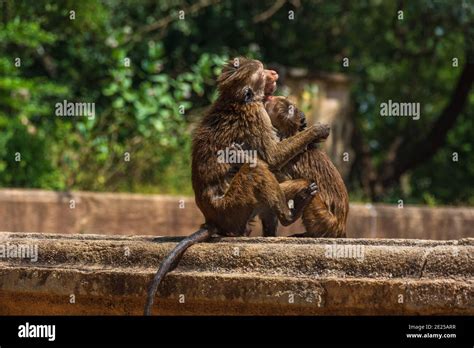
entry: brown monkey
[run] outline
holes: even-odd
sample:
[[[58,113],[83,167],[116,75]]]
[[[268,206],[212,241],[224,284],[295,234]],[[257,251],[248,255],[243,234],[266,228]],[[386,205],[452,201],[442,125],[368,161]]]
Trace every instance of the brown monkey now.
[[[302,179],[279,183],[272,172],[280,169],[295,156],[303,151],[312,142],[324,139],[329,135],[329,127],[325,125],[313,126],[280,142],[274,133],[272,125],[263,103],[265,99],[275,91],[278,74],[274,71],[265,69],[260,61],[243,58],[237,58],[227,63],[217,81],[219,96],[198,125],[193,136],[192,165],[192,182],[197,205],[205,217],[205,223],[198,231],[181,241],[162,263],[149,289],[145,313],[150,315],[154,296],[159,284],[168,271],[173,269],[186,249],[196,243],[207,240],[215,233],[225,236],[243,236],[249,233],[248,224],[256,215],[263,211],[272,211],[283,225],[288,225],[300,216],[304,207],[316,193],[317,188],[314,184]],[[254,163],[242,163],[236,174],[231,174],[235,164],[218,161],[218,152],[241,143],[245,144],[246,150],[240,149],[236,152],[255,151],[258,160]],[[287,204],[288,199],[294,199],[294,206],[291,210]]]
[[[310,144],[307,151],[291,159],[281,172],[290,178],[300,178],[316,182],[320,191],[304,209],[302,220],[306,229],[305,233],[293,236],[308,237],[346,237],[345,227],[349,208],[347,189],[338,171],[324,151],[320,149],[314,144]],[[268,113],[279,137],[283,139],[293,136],[306,127],[305,115],[285,97],[270,97],[265,104]],[[273,234],[266,229],[264,224],[264,233]]]

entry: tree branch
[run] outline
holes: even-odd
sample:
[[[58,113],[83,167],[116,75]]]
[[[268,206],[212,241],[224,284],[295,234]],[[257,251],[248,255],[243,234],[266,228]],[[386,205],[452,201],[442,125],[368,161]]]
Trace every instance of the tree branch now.
[[[390,165],[384,166],[381,181],[383,185],[390,185],[399,180],[400,176],[404,173],[412,169],[431,158],[445,143],[447,134],[453,126],[464,108],[469,96],[469,92],[474,82],[474,61],[467,57],[467,61],[460,75],[449,102],[431,128],[430,132],[419,141],[399,147],[395,159],[392,158],[393,165],[390,169]]]
[[[253,23],[258,23],[266,20],[273,16],[286,2],[286,0],[277,0],[270,8],[263,12],[253,18]]]
[[[135,34],[131,36],[123,42],[126,43],[132,40],[136,41],[141,39],[143,35],[158,30],[163,30],[172,22],[176,19],[175,14],[171,14],[151,24],[142,27],[136,30]],[[194,14],[198,12],[202,9],[218,3],[221,1],[219,0],[201,0],[193,4],[188,7],[182,9],[186,15],[190,14]]]
[[[371,153],[368,145],[364,140],[360,130],[354,117],[352,116],[354,125],[352,133],[352,137],[351,144],[356,154],[356,158],[353,164],[353,168],[351,171],[355,169],[355,173],[359,177],[360,183],[365,195],[374,201],[375,193],[375,184],[377,177],[377,171],[373,164]],[[350,115],[354,115],[353,111]]]

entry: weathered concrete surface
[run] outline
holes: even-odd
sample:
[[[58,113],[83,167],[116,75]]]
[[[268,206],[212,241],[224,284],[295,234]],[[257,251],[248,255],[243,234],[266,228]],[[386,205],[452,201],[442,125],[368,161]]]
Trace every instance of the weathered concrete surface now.
[[[5,189],[0,191],[0,230],[18,232],[39,232],[72,234],[76,233],[156,235],[187,235],[196,230],[203,221],[203,217],[196,206],[193,198],[152,195],[83,192],[61,193],[50,191]],[[429,239],[459,239],[473,236],[474,208],[434,208],[405,206],[402,210],[395,206],[351,204],[347,227],[348,236],[355,238],[406,238]],[[286,228],[280,228],[279,235],[301,232],[305,228],[298,222]],[[261,235],[260,223],[255,223],[253,236]]]
[[[339,240],[325,239],[263,238],[215,238],[212,242],[196,245],[188,250],[178,268],[167,276],[157,297],[155,313],[166,315],[190,315],[201,314],[224,315],[351,315],[474,314],[474,239],[447,241],[352,239]],[[0,315],[111,314],[142,315],[146,290],[160,261],[171,249],[179,238],[134,236],[58,235],[2,232],[0,236],[0,246],[38,245],[38,262],[11,257],[0,259]]]

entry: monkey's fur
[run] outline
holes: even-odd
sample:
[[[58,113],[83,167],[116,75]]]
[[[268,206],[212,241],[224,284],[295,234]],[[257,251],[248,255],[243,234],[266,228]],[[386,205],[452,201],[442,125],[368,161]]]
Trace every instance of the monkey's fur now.
[[[274,133],[272,125],[263,103],[267,97],[275,91],[278,77],[275,71],[265,70],[260,61],[243,58],[237,58],[227,63],[217,81],[219,96],[198,125],[193,136],[192,163],[192,183],[197,205],[205,217],[205,221],[200,230],[181,241],[162,263],[150,287],[144,313],[150,315],[154,295],[161,281],[167,273],[175,267],[185,250],[195,243],[208,240],[213,234],[228,236],[242,236],[250,234],[248,223],[258,214],[264,211],[271,211],[283,225],[288,225],[301,216],[303,209],[311,200],[318,190],[315,184],[303,179],[295,180],[279,183],[272,171],[278,171],[295,156],[305,150],[308,144],[328,137],[330,128],[326,125],[313,126],[280,142]],[[235,164],[221,163],[217,160],[218,151],[230,147],[236,149],[235,144],[244,144],[245,148],[257,151],[258,157],[255,167],[248,163],[243,163],[234,176],[233,171]],[[290,210],[287,203],[292,198],[295,206]]]
[[[347,189],[338,171],[324,151],[320,149],[314,144],[310,144],[307,151],[295,157],[289,161],[282,171],[284,175],[294,179],[300,178],[316,182],[320,191],[304,209],[302,219],[307,232],[294,236],[309,237],[346,237],[345,230],[349,207]],[[285,97],[270,97],[265,105],[272,122],[280,138],[284,139],[293,136],[306,127],[305,115]]]

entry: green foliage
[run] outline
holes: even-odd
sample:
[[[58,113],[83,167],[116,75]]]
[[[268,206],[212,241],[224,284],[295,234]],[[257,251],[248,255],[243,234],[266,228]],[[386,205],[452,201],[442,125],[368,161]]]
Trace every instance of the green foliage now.
[[[190,137],[187,120],[193,106],[207,105],[212,97],[210,86],[226,56],[204,53],[181,72],[165,72],[166,53],[161,42],[150,40],[129,45],[125,44],[129,28],[122,23],[112,26],[110,21],[113,5],[106,6],[98,1],[87,1],[80,4],[59,5],[52,2],[46,3],[46,12],[40,11],[41,5],[23,6],[5,2],[6,18],[0,28],[1,71],[0,80],[0,186],[37,187],[52,189],[113,190],[192,193],[190,186]],[[55,116],[55,104],[64,100],[95,103],[96,117],[90,119],[86,117],[63,118]],[[74,9],[76,17],[71,21],[69,9]],[[21,66],[15,66],[17,56],[21,58]]]
[[[4,0],[0,5],[0,185],[57,189],[104,190],[193,194],[190,185],[190,124],[215,97],[214,80],[224,59],[236,55],[246,55],[289,66],[301,67],[317,71],[342,72],[353,76],[352,88],[356,122],[369,146],[376,166],[382,163],[393,140],[402,133],[414,139],[425,135],[448,101],[465,59],[465,51],[474,47],[472,36],[474,5],[472,1],[426,0],[403,2],[403,20],[398,20],[399,1],[366,0],[353,2],[339,1],[303,1],[299,8],[288,1],[268,19],[257,23],[253,18],[271,8],[273,1],[223,1],[196,11],[185,0],[105,1],[22,1]],[[474,204],[474,154],[472,150],[474,102],[473,95],[448,137],[446,144],[434,157],[407,174],[402,184],[384,197],[388,203],[403,197],[406,202],[436,204]],[[379,104],[388,100],[420,102],[422,108],[420,121],[379,117]],[[64,100],[95,103],[96,118],[79,117],[67,118],[55,117],[55,104]],[[361,173],[351,176],[350,191],[362,200],[368,199],[358,190]],[[344,57],[350,57],[350,67],[344,68],[341,62]],[[178,11],[185,9],[185,20],[178,20]],[[453,56],[459,58],[459,68],[452,67]],[[295,12],[295,21],[288,20],[289,10]],[[457,163],[452,160],[453,152],[460,154]],[[21,58],[21,67],[14,66],[16,57]],[[16,152],[21,153],[22,161],[15,161]],[[70,19],[70,10],[75,11],[75,20]]]

